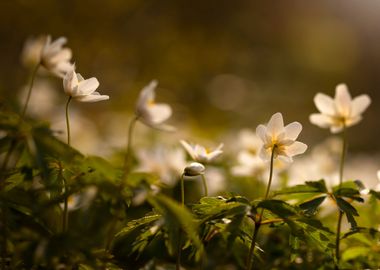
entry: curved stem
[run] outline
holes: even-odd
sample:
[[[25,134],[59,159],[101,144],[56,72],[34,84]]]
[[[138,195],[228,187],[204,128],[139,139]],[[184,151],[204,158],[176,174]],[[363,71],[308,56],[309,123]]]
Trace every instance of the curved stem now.
[[[252,240],[248,256],[246,264],[247,265],[246,269],[249,270],[253,269],[252,268],[253,262],[253,255],[254,253],[256,240],[259,232],[259,227],[260,229],[264,208],[263,210],[262,208],[257,221],[255,221],[254,234],[253,232]],[[268,182],[264,199],[265,201],[268,197],[272,180],[273,176],[273,172],[274,154],[277,147],[277,145],[274,145],[272,149],[271,155],[270,166],[270,171],[269,178]]]
[[[347,134],[346,127],[344,124],[343,128],[342,137],[342,149],[340,162],[339,173],[339,189],[341,188],[343,181],[344,166],[347,149]],[[336,234],[336,245],[335,249],[336,265],[335,269],[339,269],[340,253],[340,240],[341,224],[343,216],[343,212],[338,208],[339,213]]]
[[[40,66],[40,63],[38,63],[33,70],[30,84],[29,89],[28,91],[26,100],[21,114],[20,123],[23,120],[26,113],[27,108],[29,103],[32,91],[35,77],[36,77],[37,72]]]
[[[205,177],[203,173],[201,176],[204,188],[204,191],[205,195],[203,196],[207,197],[208,195],[208,191],[207,182]]]
[[[138,116],[135,116],[131,121],[129,125],[128,131],[127,146],[127,151],[125,156],[124,165],[125,174],[127,175],[129,171],[129,165],[132,146],[133,133],[134,129],[136,123],[139,118]]]
[[[70,145],[70,130],[69,113],[69,105],[72,98],[71,96],[70,96],[67,101],[66,106],[66,118],[67,134],[67,144]]]

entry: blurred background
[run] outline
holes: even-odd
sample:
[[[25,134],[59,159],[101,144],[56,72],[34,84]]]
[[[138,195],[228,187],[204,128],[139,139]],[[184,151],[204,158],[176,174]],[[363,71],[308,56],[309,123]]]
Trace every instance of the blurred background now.
[[[186,129],[197,136],[219,142],[225,132],[233,132],[245,128],[255,129],[258,124],[268,121],[270,116],[277,111],[282,112],[286,123],[299,120],[304,127],[300,140],[314,146],[330,135],[328,130],[323,130],[309,123],[308,116],[316,110],[312,99],[318,91],[333,96],[337,83],[346,82],[353,96],[366,93],[372,97],[372,104],[365,113],[363,121],[349,130],[350,152],[366,152],[372,155],[380,150],[379,106],[380,64],[380,1],[363,0],[317,1],[232,1],[225,0],[195,1],[146,1],[122,0],[94,1],[13,0],[1,1],[0,32],[0,51],[1,57],[0,88],[3,105],[19,108],[24,86],[27,82],[30,71],[22,66],[20,56],[24,43],[28,37],[37,37],[42,34],[51,34],[54,39],[63,36],[68,38],[67,47],[72,49],[77,69],[85,78],[95,76],[101,81],[99,91],[110,96],[110,101],[93,104],[72,104],[73,124],[77,122],[79,132],[105,140],[116,147],[124,144],[127,124],[133,111],[140,89],[154,78],[159,81],[157,101],[172,104],[174,113],[170,122],[182,131]],[[64,104],[66,100],[62,90],[62,80],[41,74],[37,82],[30,112],[57,123],[64,123]],[[119,135],[105,137],[104,132],[112,129]],[[78,142],[74,143],[83,147],[90,139]],[[188,140],[191,135],[183,135]]]

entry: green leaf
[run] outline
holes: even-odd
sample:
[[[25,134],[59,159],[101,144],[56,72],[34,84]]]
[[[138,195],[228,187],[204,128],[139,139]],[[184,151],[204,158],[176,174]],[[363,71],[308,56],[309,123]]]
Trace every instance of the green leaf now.
[[[306,180],[305,185],[297,185],[292,187],[288,187],[283,189],[279,191],[274,192],[276,196],[277,195],[289,194],[300,193],[325,193],[327,192],[327,188],[323,179],[322,179],[318,181],[307,181]]]
[[[357,224],[354,218],[354,216],[359,216],[359,215],[356,209],[349,203],[343,199],[338,197],[336,199],[337,204],[341,211],[343,211],[346,215],[348,221],[351,225],[351,229],[355,229],[357,226]]]
[[[342,260],[347,261],[355,259],[358,257],[363,256],[361,257],[366,257],[372,252],[374,252],[370,249],[372,248],[360,246],[354,246],[346,249],[342,254]]]
[[[304,210],[306,215],[310,215],[310,216],[315,214],[317,210],[318,207],[322,204],[326,197],[327,196],[321,196],[323,197],[318,197],[303,203],[298,206],[303,210]]]
[[[198,235],[198,224],[194,220],[192,214],[184,207],[177,202],[168,197],[161,194],[157,194],[159,195],[149,196],[148,199],[149,203],[154,207],[156,211],[162,215],[164,219],[164,226],[167,228],[169,249],[169,253],[173,254],[176,252],[178,245],[180,241],[179,236],[181,231],[185,232],[187,236],[192,243],[197,249],[195,260],[199,261],[203,255],[204,249],[200,239]]]
[[[375,198],[378,200],[380,200],[380,192],[379,191],[371,190],[370,189],[370,194]]]
[[[261,207],[268,210],[273,213],[282,218],[286,219],[290,217],[295,216],[298,214],[298,210],[293,206],[283,201],[279,200],[265,200],[258,203],[257,207]]]
[[[153,215],[151,215],[145,216],[139,219],[128,222],[126,226],[121,229],[115,236],[115,238],[119,238],[124,236],[135,230],[148,225],[162,217],[161,215],[155,214]]]

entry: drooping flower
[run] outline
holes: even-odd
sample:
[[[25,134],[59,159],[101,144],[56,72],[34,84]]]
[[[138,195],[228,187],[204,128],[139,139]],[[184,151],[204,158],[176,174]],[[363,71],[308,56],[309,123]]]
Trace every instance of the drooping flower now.
[[[88,79],[84,79],[80,74],[75,72],[75,67],[76,66],[72,65],[69,70],[66,74],[63,80],[63,85],[65,93],[69,96],[78,101],[83,102],[95,102],[109,99],[109,95],[102,95],[98,92],[95,92],[99,85],[98,80],[94,77]]]
[[[137,102],[135,113],[137,118],[143,123],[148,126],[154,128],[167,131],[173,131],[176,129],[173,127],[162,123],[167,120],[171,115],[172,111],[171,107],[167,104],[159,103],[155,103],[155,89],[159,83],[154,79],[151,83],[144,87],[140,93],[139,98]]]
[[[61,37],[52,42],[51,36],[48,36],[44,45],[41,52],[41,57],[40,61],[41,65],[54,74],[59,77],[63,78],[67,72],[71,69],[72,65],[70,62],[72,55],[71,49],[67,48],[63,48],[63,46],[67,41],[66,37]]]
[[[256,130],[256,134],[262,141],[264,143],[260,151],[260,156],[265,162],[271,159],[272,151],[275,158],[279,158],[287,162],[291,162],[293,161],[292,157],[301,154],[305,152],[307,148],[306,144],[296,141],[296,140],[302,129],[302,125],[297,122],[293,122],[284,127],[283,118],[281,113],[275,113],[271,118],[267,125],[259,125]]]
[[[364,94],[352,99],[347,87],[345,84],[340,84],[336,87],[334,99],[322,93],[318,93],[314,98],[314,102],[320,113],[310,115],[310,122],[322,128],[330,128],[331,133],[337,133],[343,130],[344,127],[349,127],[354,125],[361,121],[362,117],[361,115],[367,108],[370,104],[371,100],[369,96]]]
[[[220,144],[215,150],[210,150],[198,144],[192,145],[183,140],[179,141],[194,161],[202,163],[207,163],[212,161],[224,152],[222,150],[224,144]]]
[[[39,62],[40,64],[41,58],[42,50],[46,42],[46,36],[40,36],[36,37],[32,37],[27,39],[24,44],[21,54],[21,60],[22,64],[26,67],[32,68],[36,66]]]
[[[203,175],[205,172],[205,168],[203,164],[196,162],[194,162],[185,167],[184,171],[184,175],[187,176],[194,176]]]

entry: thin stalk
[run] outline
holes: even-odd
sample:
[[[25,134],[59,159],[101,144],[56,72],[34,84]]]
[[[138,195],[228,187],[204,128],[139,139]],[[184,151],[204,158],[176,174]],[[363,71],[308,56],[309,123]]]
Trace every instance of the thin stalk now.
[[[343,181],[344,166],[347,149],[347,134],[346,127],[344,124],[342,134],[342,149],[340,162],[339,173],[339,189],[341,188]],[[343,216],[343,212],[338,208],[339,213],[336,234],[336,245],[335,249],[336,265],[335,269],[339,269],[340,253],[340,242],[341,224]]]
[[[181,177],[181,200],[182,206],[185,206],[185,198],[184,183],[184,174],[182,174]]]
[[[67,101],[66,106],[66,118],[67,134],[67,143],[69,146],[71,142],[70,141],[70,130],[69,113],[69,106],[70,102],[72,99],[72,97],[70,96]]]
[[[33,70],[31,78],[31,81],[27,95],[27,97],[21,114],[20,123],[23,120],[26,113],[27,109],[30,99],[33,87],[34,81],[35,78],[38,70],[40,66],[40,63],[38,63]]]
[[[177,252],[176,269],[176,270],[180,270],[181,261],[181,257],[182,239],[182,233],[180,229],[179,232],[178,243]],[[181,177],[181,201],[182,207],[185,207],[185,199],[184,182],[184,174],[182,174]]]
[[[134,129],[136,123],[139,118],[138,116],[135,116],[131,121],[129,125],[128,131],[127,146],[127,151],[125,156],[124,165],[125,175],[127,175],[129,171],[129,165],[132,146],[133,133]]]
[[[247,265],[246,269],[249,270],[253,269],[252,268],[253,262],[254,257],[253,256],[254,253],[256,240],[259,232],[259,227],[260,229],[264,209],[261,209],[258,220],[256,221],[255,222],[254,233],[253,233],[251,245],[246,264]],[[274,154],[277,147],[277,145],[274,145],[272,149],[271,155],[270,166],[270,173],[265,195],[264,199],[265,201],[268,197],[273,176],[273,172]]]
[[[206,178],[205,178],[204,174],[201,174],[202,182],[203,182],[204,190],[205,195],[203,195],[207,197],[208,195],[208,190]]]

